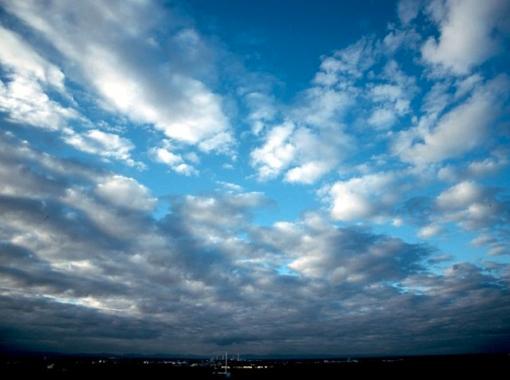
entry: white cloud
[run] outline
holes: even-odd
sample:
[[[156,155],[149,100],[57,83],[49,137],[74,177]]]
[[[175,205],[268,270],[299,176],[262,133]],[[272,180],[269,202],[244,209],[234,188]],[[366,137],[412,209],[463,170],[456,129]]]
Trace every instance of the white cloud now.
[[[475,88],[483,82],[483,78],[480,74],[476,73],[467,77],[463,77],[459,78],[456,82],[456,90],[454,95],[454,99],[458,99],[470,93]]]
[[[242,192],[229,190],[220,195],[203,196],[187,195],[174,202],[172,206],[173,211],[167,222],[176,222],[171,218],[184,216],[184,219],[178,221],[178,223],[184,223],[187,232],[199,239],[214,244],[225,244],[224,239],[235,240],[231,232],[245,228],[249,225],[249,218],[251,213],[254,208],[261,207],[267,200],[263,194],[258,192]]]
[[[450,84],[445,82],[435,82],[431,88],[422,100],[421,111],[429,117],[430,119],[435,120],[441,113],[446,108],[451,105],[453,99],[449,92]]]
[[[237,184],[231,182],[223,181],[216,181],[217,184],[224,190],[228,192],[233,192],[238,193],[243,191],[243,187]]]
[[[428,225],[421,228],[418,232],[418,236],[422,238],[427,239],[432,237],[435,236],[440,233],[442,229],[439,225],[437,225],[431,224],[433,225]]]
[[[285,172],[284,179],[290,183],[312,184],[334,167],[340,156],[339,148],[342,144],[343,134],[335,134],[334,130],[324,129],[316,131],[307,127],[297,127],[293,122],[289,121],[274,127],[265,135],[265,144],[251,152],[251,164],[258,170],[258,178],[262,180],[272,179]]]
[[[403,72],[396,61],[392,59],[385,64],[382,72],[378,77],[379,80],[384,78],[384,83],[369,84],[367,93],[365,95],[368,101],[374,105],[372,112],[367,120],[368,124],[378,129],[386,129],[390,128],[397,122],[399,118],[409,113],[411,109],[410,104],[417,90],[414,77],[410,76]]]
[[[468,173],[473,176],[478,177],[486,176],[497,173],[508,165],[508,159],[506,155],[500,155],[496,154],[495,157],[491,157],[478,161],[474,161],[469,164],[467,170]]]
[[[149,211],[153,209],[156,203],[156,199],[151,196],[149,189],[137,182],[135,179],[119,175],[112,175],[101,182],[97,184],[95,191],[98,196],[116,206],[127,209],[142,211]]]
[[[63,140],[70,145],[81,151],[107,158],[112,158],[118,160],[125,161],[129,166],[141,165],[133,160],[130,153],[134,148],[134,146],[130,140],[113,133],[109,133],[96,129],[92,129],[82,133],[77,133],[72,130],[68,129],[64,131]]]
[[[444,181],[457,182],[464,180],[481,178],[497,174],[509,165],[508,156],[508,152],[504,151],[495,150],[489,157],[464,163],[464,165],[446,165],[438,170],[438,178]]]
[[[501,38],[508,26],[508,20],[510,13],[510,4],[505,0],[449,0],[447,1],[436,1],[429,4],[429,12],[438,24],[440,35],[438,40],[432,37],[427,40],[422,48],[422,55],[427,62],[438,65],[450,70],[456,74],[467,74],[474,67],[482,63],[502,49]]]
[[[185,162],[184,158],[182,156],[171,151],[172,147],[168,141],[165,141],[162,147],[155,147],[150,150],[150,154],[155,161],[165,164],[177,173],[189,176],[190,175],[195,175],[199,172],[190,164]]]
[[[477,246],[487,246],[489,255],[498,255],[508,251],[500,248],[508,246],[508,226],[510,215],[508,201],[497,190],[481,186],[473,181],[465,180],[454,185],[440,193],[435,200],[436,208],[433,218],[436,225],[444,223],[455,223],[463,229],[470,231],[476,232],[480,235],[471,242]]]
[[[0,63],[16,73],[25,77],[33,78],[42,83],[46,83],[65,93],[64,81],[65,77],[60,69],[43,58],[27,43],[18,35],[0,25],[0,39],[2,42],[2,47],[0,50]]]
[[[2,45],[0,52],[0,62],[6,73],[5,78],[0,83],[0,110],[6,113],[8,119],[14,122],[53,131],[60,130],[66,126],[68,120],[80,118],[79,114],[74,109],[66,107],[51,99],[46,93],[46,87],[51,87],[67,97],[64,84],[65,76],[59,68],[43,58],[21,37],[12,31],[0,26],[0,38]]]
[[[25,124],[35,127],[53,131],[61,130],[65,128],[69,119],[78,119],[82,117],[74,109],[64,107],[51,99],[47,95],[39,82],[32,78],[17,74],[12,74],[7,82],[0,81],[0,110],[6,113],[8,119],[16,123]]]
[[[501,75],[477,88],[468,99],[441,117],[437,123],[432,128],[426,123],[402,132],[398,134],[392,150],[404,161],[418,165],[437,162],[461,155],[484,143],[493,126],[492,124],[500,114],[504,103],[508,98],[509,79],[505,76]],[[426,115],[423,120],[428,120]]]
[[[254,91],[245,95],[246,102],[250,111],[247,119],[251,125],[252,133],[259,135],[265,128],[266,124],[274,119],[277,113],[274,98],[261,92]]]
[[[419,44],[422,39],[421,35],[413,28],[405,28],[405,27],[401,29],[396,27],[391,23],[388,27],[389,31],[382,40],[382,48],[386,56],[390,56],[396,52],[401,49],[410,50],[414,50]]]
[[[353,104],[352,89],[338,90],[325,87],[313,87],[304,92],[301,103],[297,104],[291,112],[294,121],[308,125],[319,129],[330,128],[334,128],[339,126],[339,120],[345,110]]]
[[[286,266],[301,276],[340,286],[357,284],[361,285],[390,278],[397,279],[405,275],[406,269],[413,266],[412,262],[423,253],[399,240],[384,237],[365,234],[359,230],[336,228],[317,215],[313,215],[296,222],[277,222],[259,238],[265,245],[277,248],[278,252],[283,252],[293,260]],[[395,261],[396,256],[401,257]]]
[[[381,85],[374,86],[371,90],[371,95],[373,100],[378,101],[389,99],[394,101],[402,97],[403,91],[401,87],[396,85],[385,84]]]
[[[385,108],[376,108],[373,112],[367,121],[371,125],[377,128],[384,129],[389,128],[395,123],[397,119],[395,114],[393,110]]]
[[[373,62],[374,49],[372,41],[363,39],[359,42],[322,59],[319,72],[315,76],[312,86],[299,94],[295,103],[286,109],[286,122],[271,126],[263,137],[264,144],[251,152],[251,165],[257,170],[259,179],[265,180],[275,178],[282,174],[285,180],[293,183],[312,184],[336,166],[349,146],[350,138],[345,132],[342,120],[345,113],[353,106],[357,91],[353,83],[359,76],[363,75]]]
[[[388,217],[392,212],[392,208],[399,199],[398,192],[396,186],[398,179],[396,174],[391,172],[383,173],[369,174],[361,177],[357,177],[342,181],[338,181],[329,187],[320,192],[326,196],[326,200],[331,204],[330,210],[332,218],[343,221],[354,221],[368,219],[378,219]]]
[[[479,200],[483,193],[481,189],[478,185],[473,182],[469,181],[464,181],[448,189],[440,194],[437,198],[437,203],[439,207],[443,209],[447,209],[466,208],[471,204]]]
[[[203,82],[189,75],[195,65],[172,65],[174,60],[166,58],[157,42],[149,39],[148,32],[156,28],[161,19],[152,16],[163,12],[156,5],[139,2],[84,2],[69,8],[63,0],[44,5],[36,1],[24,2],[5,1],[7,11],[17,16],[44,36],[78,69],[82,81],[94,88],[104,101],[104,105],[125,115],[135,122],[149,123],[169,137],[190,144],[195,144],[204,151],[225,150],[232,142],[229,120],[223,111],[221,97],[210,90]],[[193,38],[179,38],[176,44],[182,54],[196,55],[200,49],[197,32]],[[188,49],[182,49],[182,43],[191,44]],[[194,63],[196,58],[190,57]]]
[[[335,51],[332,56],[328,56],[322,59],[320,70],[316,75],[314,79],[314,83],[321,86],[329,86],[337,84],[343,86],[362,76],[374,63],[379,53],[374,45],[373,41],[367,38],[363,38],[344,49]]]
[[[81,133],[75,132],[69,125],[70,120],[78,120],[87,126],[91,122],[81,115],[73,108],[63,106],[58,102],[50,98],[47,87],[52,87],[69,99],[64,83],[65,76],[59,68],[45,60],[27,43],[20,36],[0,26],[0,37],[3,43],[0,55],[0,61],[4,67],[8,69],[6,82],[0,82],[0,110],[7,112],[7,118],[14,122],[48,130],[61,132],[63,141],[79,150],[107,158],[125,161],[129,166],[142,165],[132,160],[129,153],[134,147],[130,141],[117,135],[94,129]]]
[[[409,23],[416,18],[422,5],[422,0],[400,0],[398,4],[398,15],[401,22],[405,25]]]
[[[294,124],[290,122],[285,123],[275,127],[270,130],[267,135],[263,146],[255,149],[251,153],[251,160],[252,164],[258,171],[259,178],[264,180],[276,177],[282,171],[286,169],[293,159],[295,154],[295,147],[290,140],[292,134],[295,128]]]
[[[91,129],[85,132],[77,132],[69,126],[69,121],[79,121],[85,125],[91,125],[90,121],[73,108],[63,106],[49,97],[39,80],[32,77],[17,73],[10,75],[10,81],[4,83],[0,80],[0,110],[7,113],[7,119],[13,122],[38,128],[52,132],[59,132],[63,141],[81,151],[103,157],[123,161],[129,165],[143,167],[142,163],[136,162],[131,158],[130,151],[135,147],[128,139],[96,129]]]
[[[488,256],[498,256],[507,254],[510,254],[510,251],[508,242],[500,240],[492,234],[488,233],[482,233],[472,240],[471,244],[477,247],[488,247]]]
[[[101,47],[93,46],[83,65],[83,69],[101,96],[117,110],[127,115],[134,121],[142,123],[152,123],[158,129],[164,132],[167,137],[190,144],[197,144],[203,151],[220,150],[231,143],[231,137],[229,133],[229,122],[222,109],[221,98],[212,92],[200,81],[180,74],[172,74],[164,80],[165,86],[151,82],[152,78],[147,78],[145,72],[146,68],[130,67],[111,51]]]
[[[298,94],[296,100],[292,105],[282,109],[287,124],[292,124],[292,128],[282,128],[282,123],[266,128],[262,146],[254,149],[251,154],[251,164],[257,171],[259,179],[271,179],[282,175],[285,181],[295,183],[312,184],[334,169],[347,154],[355,150],[357,141],[348,133],[350,125],[368,124],[378,129],[387,129],[396,123],[398,119],[411,111],[411,101],[417,91],[415,78],[406,74],[392,57],[391,52],[387,55],[381,41],[363,37],[358,42],[322,58],[320,67],[312,82],[312,86]],[[381,58],[388,58],[379,69],[372,68]],[[354,113],[359,120],[346,122]],[[365,102],[369,104],[370,110],[367,116]],[[359,112],[352,112],[354,108]]]
[[[311,184],[315,182],[323,175],[330,170],[330,166],[326,162],[316,161],[310,161],[298,166],[293,168],[287,171],[285,175],[285,179],[287,182],[294,183]]]

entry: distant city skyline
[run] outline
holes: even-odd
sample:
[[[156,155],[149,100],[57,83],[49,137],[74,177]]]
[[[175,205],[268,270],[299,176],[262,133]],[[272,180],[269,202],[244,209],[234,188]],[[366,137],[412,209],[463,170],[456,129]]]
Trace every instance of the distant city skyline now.
[[[502,0],[303,1],[152,0],[70,1],[0,0],[0,350],[75,353],[124,353],[213,356],[227,351],[249,356],[332,357],[502,352],[510,351],[510,1]]]

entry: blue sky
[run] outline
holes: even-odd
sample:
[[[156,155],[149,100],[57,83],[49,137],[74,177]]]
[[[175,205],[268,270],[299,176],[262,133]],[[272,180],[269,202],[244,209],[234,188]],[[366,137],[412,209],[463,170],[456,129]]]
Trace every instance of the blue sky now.
[[[361,354],[466,352],[508,349],[510,321],[496,305],[508,304],[510,209],[508,166],[510,143],[509,11],[508,1],[403,0],[396,2],[268,1],[85,1],[71,7],[67,1],[1,1],[0,21],[0,207],[1,301],[8,312],[0,319],[3,347],[73,351],[127,351],[134,342],[145,352],[209,354],[228,348],[256,354]],[[56,341],[29,326],[39,316],[56,336],[65,309],[76,314],[69,338]],[[416,343],[393,337],[397,315]],[[89,321],[120,326],[118,336],[109,336]],[[443,319],[447,325],[441,334],[427,338]],[[22,318],[14,317],[21,302],[30,312]],[[461,323],[471,326],[463,335],[452,327]],[[371,329],[373,339],[387,344],[376,345],[362,333]],[[90,341],[79,333],[90,329]],[[335,331],[338,339],[323,340]],[[357,344],[347,344],[342,332]]]

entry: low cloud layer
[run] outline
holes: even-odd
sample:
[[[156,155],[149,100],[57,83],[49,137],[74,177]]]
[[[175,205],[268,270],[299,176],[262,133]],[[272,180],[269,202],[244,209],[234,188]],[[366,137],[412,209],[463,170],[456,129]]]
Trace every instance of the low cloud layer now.
[[[263,354],[319,352],[325,354],[333,353],[452,352],[463,349],[482,350],[506,344],[510,333],[508,268],[455,263],[433,269],[425,263],[440,254],[430,246],[405,243],[400,239],[374,233],[369,230],[336,227],[318,214],[308,214],[296,222],[279,222],[267,227],[257,227],[251,224],[253,210],[268,203],[261,194],[240,192],[178,198],[173,201],[171,212],[158,220],[147,213],[154,202],[149,193],[133,179],[109,175],[89,166],[76,171],[65,162],[37,151],[4,134],[1,143],[10,146],[9,157],[2,156],[1,171],[12,178],[19,178],[19,170],[29,165],[37,174],[28,172],[19,182],[1,186],[0,208],[3,216],[0,231],[4,242],[0,247],[3,314],[1,324],[3,345],[20,348],[81,351],[126,351],[135,344],[145,352],[208,353],[227,347],[240,351]],[[440,199],[459,193],[455,189]]]

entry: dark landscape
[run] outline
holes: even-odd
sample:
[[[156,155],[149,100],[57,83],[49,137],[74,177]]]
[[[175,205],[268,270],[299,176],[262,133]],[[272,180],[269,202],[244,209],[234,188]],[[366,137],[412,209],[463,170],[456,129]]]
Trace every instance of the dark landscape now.
[[[228,362],[228,372],[226,376],[223,358],[204,359],[200,358],[161,358],[114,356],[109,355],[101,356],[80,356],[49,354],[3,354],[1,358],[0,372],[9,377],[19,377],[86,378],[118,376],[125,376],[176,379],[291,379],[295,378],[314,379],[337,379],[346,376],[364,376],[368,375],[383,376],[389,375],[404,376],[431,376],[443,374],[470,375],[483,371],[484,378],[504,378],[510,367],[510,354],[487,354],[386,357],[372,357],[313,359],[248,359],[232,360]]]

